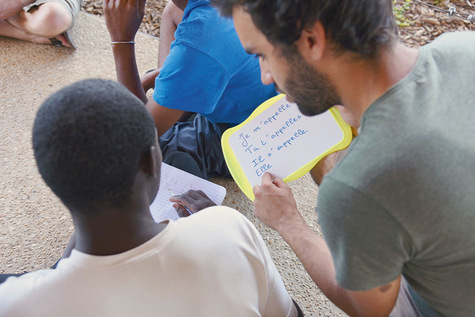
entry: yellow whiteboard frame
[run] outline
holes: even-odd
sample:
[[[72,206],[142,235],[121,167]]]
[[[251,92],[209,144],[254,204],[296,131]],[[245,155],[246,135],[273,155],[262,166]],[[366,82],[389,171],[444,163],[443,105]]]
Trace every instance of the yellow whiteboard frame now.
[[[248,198],[252,201],[255,199],[253,189],[232,148],[229,143],[229,137],[240,130],[243,126],[247,124],[264,111],[276,103],[280,99],[285,97],[285,94],[280,94],[264,102],[242,123],[225,131],[222,136],[221,143],[225,160],[229,170],[233,178],[239,187]],[[342,131],[343,135],[342,139],[332,147],[300,168],[283,179],[284,182],[288,183],[301,177],[311,170],[320,160],[331,153],[339,151],[348,147],[352,140],[352,132],[351,128],[342,118],[339,111],[334,107],[329,110],[332,116]]]

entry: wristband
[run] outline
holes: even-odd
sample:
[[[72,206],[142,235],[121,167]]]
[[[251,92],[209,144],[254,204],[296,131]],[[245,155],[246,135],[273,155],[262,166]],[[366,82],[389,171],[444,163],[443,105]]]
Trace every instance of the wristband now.
[[[135,44],[135,42],[133,41],[111,41],[110,43],[111,45],[124,44]]]

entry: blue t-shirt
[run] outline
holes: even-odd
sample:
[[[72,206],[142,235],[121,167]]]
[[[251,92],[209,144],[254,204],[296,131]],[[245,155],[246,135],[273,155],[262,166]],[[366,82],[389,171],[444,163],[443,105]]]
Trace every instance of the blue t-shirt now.
[[[276,94],[274,85],[264,86],[260,79],[260,70],[258,60],[245,52],[235,31],[232,20],[220,17],[218,12],[210,6],[208,0],[190,0],[184,12],[184,16],[175,33],[175,41],[172,43],[170,53],[165,62],[160,74],[157,78],[153,97],[156,102],[164,107],[199,113],[215,123],[238,124],[245,120],[258,105]]]

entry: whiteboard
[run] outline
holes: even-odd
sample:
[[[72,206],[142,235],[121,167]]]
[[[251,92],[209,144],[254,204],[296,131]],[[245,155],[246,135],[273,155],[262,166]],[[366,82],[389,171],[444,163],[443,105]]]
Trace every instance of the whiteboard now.
[[[236,127],[227,130],[223,135],[222,142],[225,159],[232,176],[247,196],[253,201],[252,187],[261,183],[262,175],[267,171],[287,182],[295,179],[305,174],[323,157],[332,152],[347,147],[351,140],[351,129],[341,118],[337,109],[333,109],[317,116],[304,116],[299,110],[296,104],[288,102],[284,95],[279,95],[262,104],[246,121]]]

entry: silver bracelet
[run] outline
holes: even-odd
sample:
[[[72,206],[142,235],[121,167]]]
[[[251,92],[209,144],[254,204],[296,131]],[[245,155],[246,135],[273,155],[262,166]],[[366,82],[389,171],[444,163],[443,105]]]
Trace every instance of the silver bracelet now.
[[[135,44],[135,42],[133,41],[113,41],[109,43],[112,45],[121,44]]]

